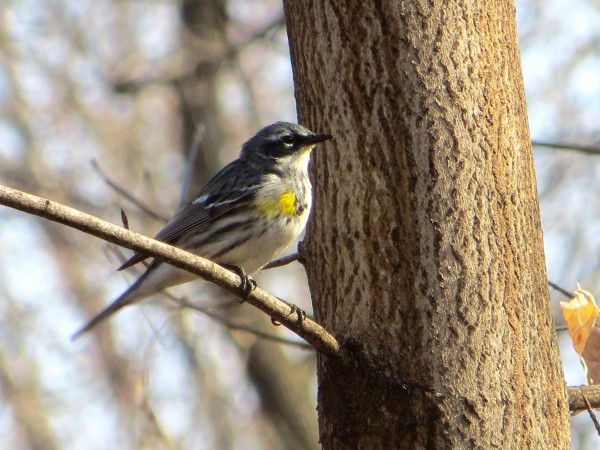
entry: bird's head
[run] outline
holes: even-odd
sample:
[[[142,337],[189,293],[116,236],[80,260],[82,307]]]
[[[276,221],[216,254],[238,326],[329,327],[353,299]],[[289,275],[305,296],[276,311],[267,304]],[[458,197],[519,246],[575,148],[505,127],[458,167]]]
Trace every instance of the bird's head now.
[[[286,122],[277,122],[263,128],[259,131],[242,146],[241,157],[252,159],[256,158],[261,159],[267,159],[277,163],[286,163],[290,164],[300,159],[307,158],[310,151],[314,148],[317,143],[323,142],[332,138],[330,134],[317,134],[300,125]]]

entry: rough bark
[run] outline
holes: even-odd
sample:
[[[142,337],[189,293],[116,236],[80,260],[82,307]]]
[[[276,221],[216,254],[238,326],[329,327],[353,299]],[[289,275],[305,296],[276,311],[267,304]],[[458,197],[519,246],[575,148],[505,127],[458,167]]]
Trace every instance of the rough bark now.
[[[315,205],[302,255],[306,265],[317,320],[341,342],[342,358],[318,358],[320,440],[324,449],[457,448],[569,448],[568,407],[550,310],[537,196],[518,47],[513,2],[502,0],[484,2],[396,1],[360,2],[304,2],[287,0],[285,6],[300,122],[318,131],[333,133],[335,141],[313,159]]]

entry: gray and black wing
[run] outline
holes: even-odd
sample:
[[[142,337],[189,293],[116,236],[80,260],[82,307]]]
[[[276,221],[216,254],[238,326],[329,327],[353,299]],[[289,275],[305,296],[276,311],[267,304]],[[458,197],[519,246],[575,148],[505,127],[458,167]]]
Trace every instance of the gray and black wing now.
[[[237,210],[245,208],[252,200],[256,194],[259,185],[260,179],[248,165],[246,161],[238,159],[223,168],[200,192],[196,199],[184,207],[156,234],[155,239],[177,246],[181,239],[199,229],[208,229],[215,221],[224,215],[233,213]],[[117,270],[123,270],[149,257],[142,253],[136,253]]]

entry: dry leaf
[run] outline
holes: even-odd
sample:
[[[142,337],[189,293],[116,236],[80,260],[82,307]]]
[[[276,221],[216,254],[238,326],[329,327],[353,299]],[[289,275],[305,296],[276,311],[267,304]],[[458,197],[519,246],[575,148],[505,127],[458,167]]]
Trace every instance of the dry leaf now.
[[[575,297],[568,302],[561,302],[561,309],[566,322],[569,333],[572,339],[575,350],[579,354],[586,373],[586,377],[589,384],[594,384],[594,380],[600,381],[600,323],[596,323],[600,311],[591,293],[579,288],[575,292]]]

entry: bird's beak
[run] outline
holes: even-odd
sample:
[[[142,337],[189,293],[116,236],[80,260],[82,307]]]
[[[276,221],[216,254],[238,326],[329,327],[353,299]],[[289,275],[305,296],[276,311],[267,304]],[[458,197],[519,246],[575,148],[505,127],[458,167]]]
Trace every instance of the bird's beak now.
[[[311,134],[313,135],[306,136],[303,138],[304,144],[305,145],[314,145],[331,139],[334,136],[327,134]]]

